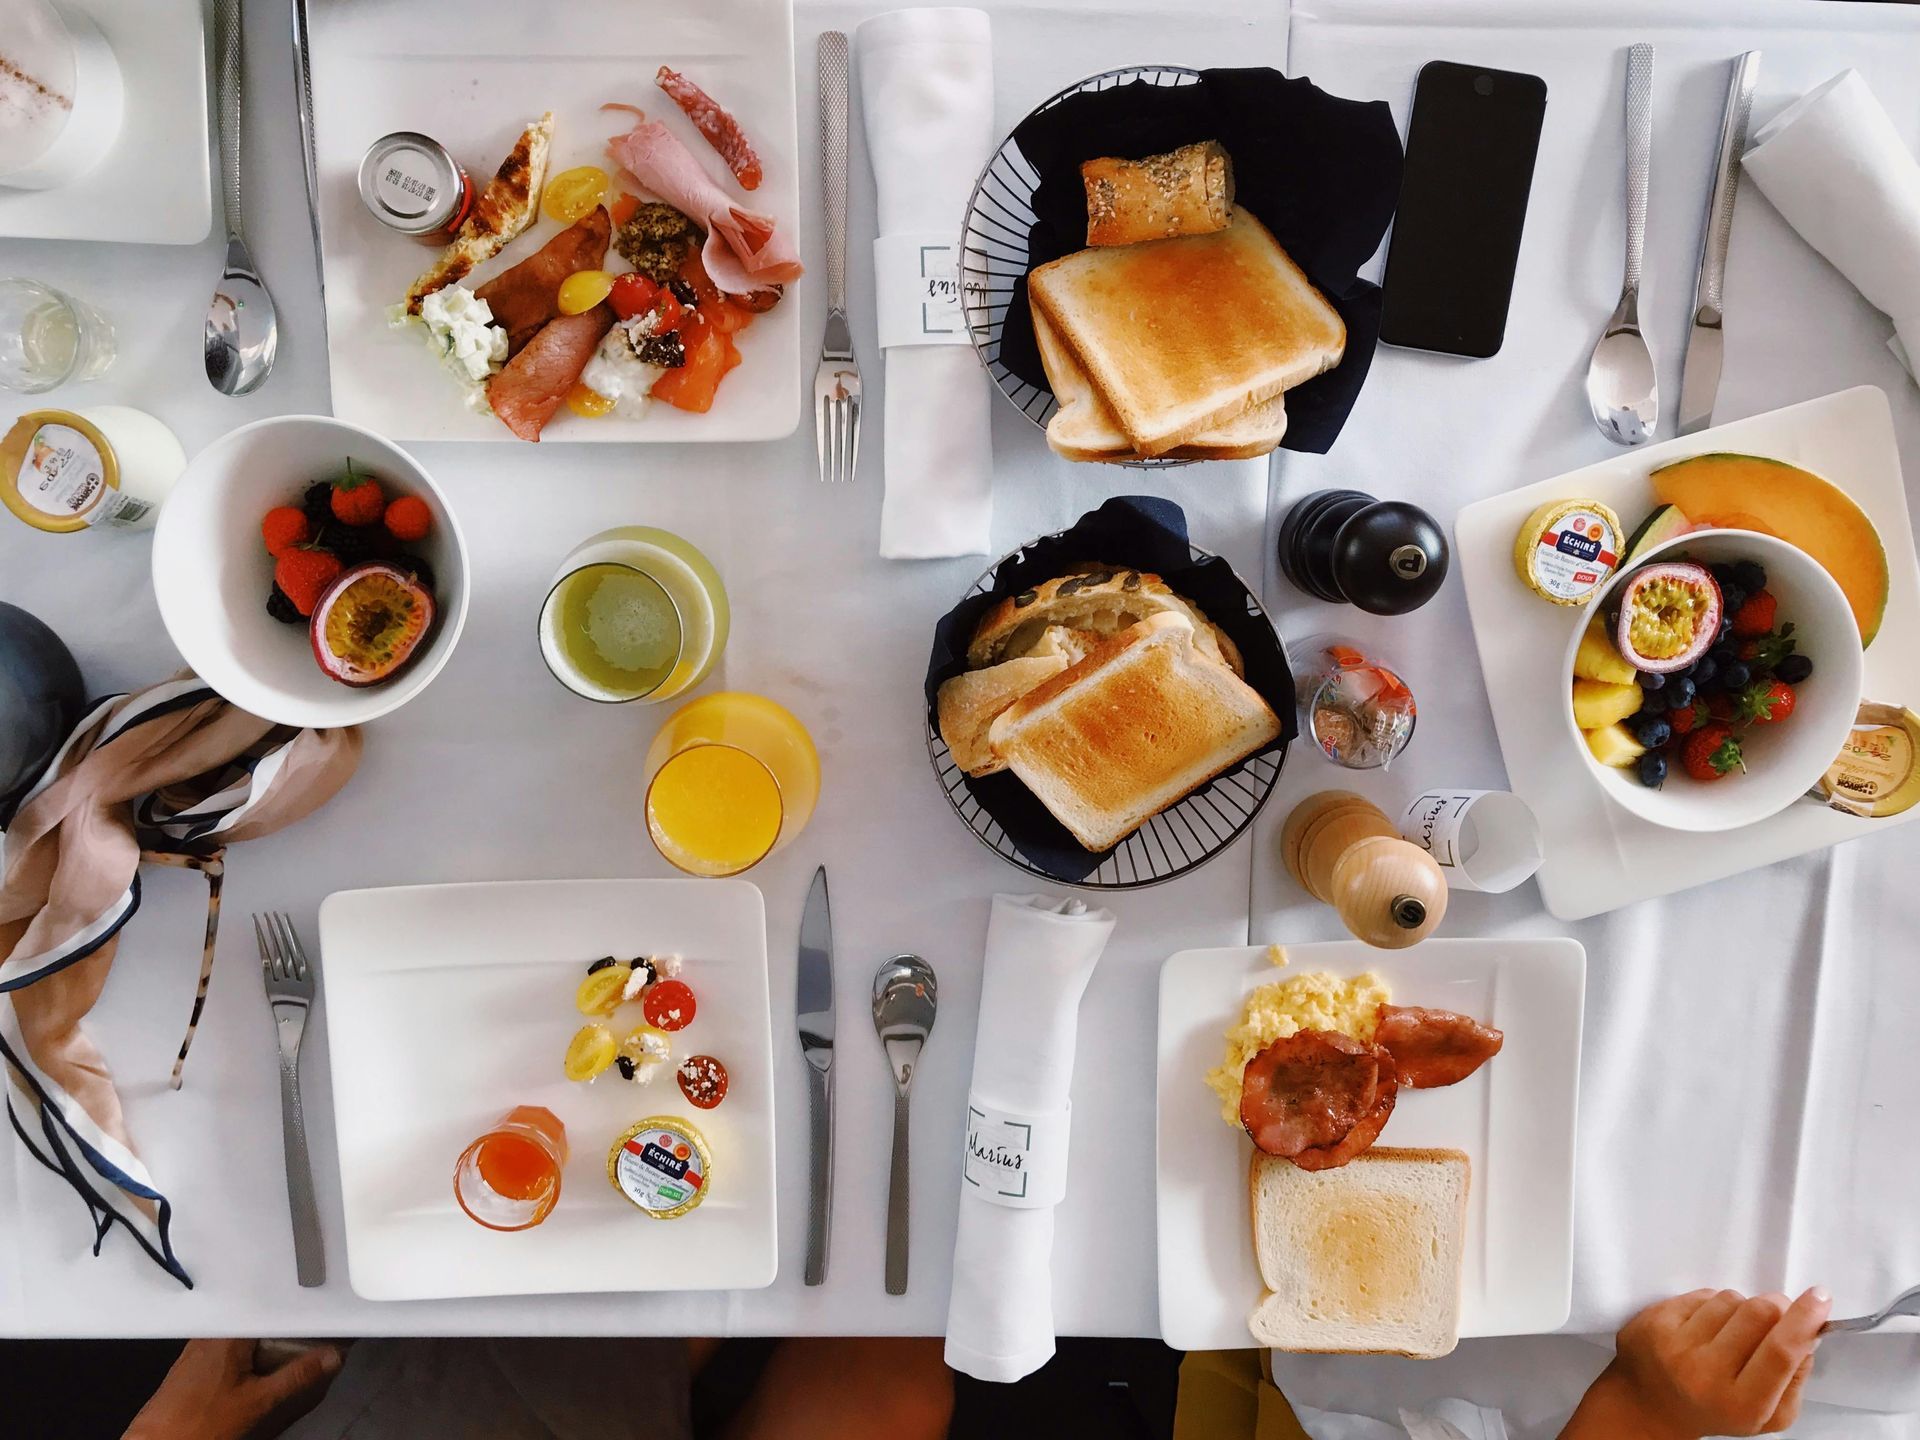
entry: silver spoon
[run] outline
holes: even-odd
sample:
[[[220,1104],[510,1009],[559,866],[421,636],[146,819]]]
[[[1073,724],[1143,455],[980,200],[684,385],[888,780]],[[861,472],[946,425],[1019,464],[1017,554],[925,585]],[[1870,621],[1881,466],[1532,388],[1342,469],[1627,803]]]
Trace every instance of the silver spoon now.
[[[1650,439],[1657,425],[1659,409],[1656,368],[1648,345],[1640,330],[1637,312],[1647,215],[1652,131],[1652,91],[1654,46],[1643,43],[1631,46],[1628,53],[1626,108],[1627,171],[1626,182],[1626,265],[1621,297],[1591,357],[1585,386],[1595,424],[1610,439],[1622,445],[1635,445]]]
[[[894,1296],[907,1293],[909,1241],[909,1166],[908,1153],[909,1089],[920,1052],[934,1025],[938,987],[933,969],[918,956],[903,954],[886,961],[876,973],[873,990],[874,1024],[893,1070],[896,1092],[889,1191],[886,1260],[886,1292]]]
[[[1821,1333],[1856,1333],[1874,1330],[1891,1318],[1920,1316],[1920,1286],[1916,1286],[1903,1293],[1876,1315],[1829,1321],[1823,1327]]]
[[[241,0],[219,0],[216,16],[217,42],[216,90],[228,239],[224,272],[210,303],[205,326],[204,355],[209,383],[227,395],[246,395],[258,387],[271,371],[278,342],[274,305],[255,268],[242,234],[240,158],[242,30]]]

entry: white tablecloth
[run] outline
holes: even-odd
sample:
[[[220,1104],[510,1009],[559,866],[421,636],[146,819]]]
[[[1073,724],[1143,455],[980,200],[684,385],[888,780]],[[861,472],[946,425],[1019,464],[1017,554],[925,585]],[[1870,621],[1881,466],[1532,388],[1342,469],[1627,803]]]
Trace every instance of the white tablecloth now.
[[[1920,832],[1907,829],[1568,927],[1545,917],[1531,883],[1506,896],[1454,895],[1441,935],[1575,934],[1590,956],[1579,1129],[1573,1312],[1568,1330],[1609,1332],[1646,1300],[1705,1284],[1759,1290],[1829,1284],[1840,1314],[1872,1310],[1920,1277],[1920,1154],[1913,1120],[1920,1086],[1909,1048],[1920,1009],[1920,974],[1911,963]],[[1644,39],[1657,45],[1652,196],[1642,314],[1658,363],[1670,436],[1728,59],[1745,48],[1763,49],[1755,124],[1842,67],[1859,67],[1911,142],[1920,142],[1920,11],[1901,6],[1771,3],[1703,7],[1384,0],[1299,0],[1290,34],[1294,70],[1340,93],[1388,98],[1404,122],[1419,65],[1438,57],[1542,74],[1550,95],[1506,342],[1497,358],[1474,363],[1382,349],[1348,432],[1330,458],[1286,457],[1276,470],[1275,512],[1320,486],[1351,486],[1423,503],[1447,524],[1462,504],[1614,454],[1589,421],[1581,384],[1593,339],[1618,294],[1623,240],[1622,48]],[[1716,416],[1726,420],[1866,382],[1890,394],[1913,494],[1920,457],[1920,394],[1884,346],[1889,327],[1747,184],[1740,192],[1727,283],[1727,358]],[[1271,577],[1268,595],[1290,635],[1338,626],[1400,661],[1422,708],[1417,738],[1391,772],[1356,784],[1392,811],[1432,786],[1501,786],[1505,780],[1458,583],[1416,616],[1387,621],[1311,601]],[[1281,1384],[1308,1404],[1382,1413],[1425,1394],[1460,1393],[1548,1417],[1578,1397],[1558,1381],[1512,1392],[1546,1352],[1497,1341],[1468,1344],[1448,1372],[1369,1363],[1283,1360]],[[1292,766],[1256,831],[1254,940],[1330,938],[1340,923],[1288,881],[1271,847],[1292,800],[1351,778],[1323,765]],[[1822,1392],[1886,1409],[1920,1405],[1920,1348],[1911,1337],[1876,1338],[1828,1347]],[[1598,1367],[1576,1347],[1562,1370]]]
[[[0,1144],[0,1334],[940,1333],[958,1198],[959,1147],[989,895],[1023,883],[951,815],[924,750],[921,689],[933,620],[968,588],[982,562],[888,563],[877,559],[882,366],[864,302],[854,320],[870,402],[858,484],[822,487],[809,426],[776,445],[730,447],[418,446],[462,516],[476,577],[467,629],[450,665],[416,703],[369,728],[365,765],[343,794],[312,820],[232,852],[217,970],[183,1092],[165,1089],[200,954],[205,888],[195,875],[152,869],[93,1026],[114,1066],[140,1148],[175,1205],[174,1241],[198,1288],[185,1292],[116,1233],[96,1260],[84,1206],[9,1140]],[[307,1034],[304,1092],[330,1270],[325,1288],[296,1287],[281,1162],[275,1052],[246,913],[287,908],[311,940],[317,902],[340,887],[480,879],[671,874],[643,834],[640,762],[661,710],[589,705],[558,688],[539,661],[533,623],[552,568],[576,541],[606,526],[640,521],[672,528],[708,551],[725,576],[736,617],[724,668],[708,686],[761,690],[795,709],[823,751],[825,796],[806,836],[751,876],[767,894],[777,1057],[791,1084],[779,1100],[780,1277],[768,1291],[686,1296],[611,1295],[379,1305],[358,1301],[347,1284],[323,1014]],[[35,274],[97,302],[118,323],[121,359],[100,383],[50,397],[133,402],[173,424],[191,452],[245,419],[328,406],[319,309],[291,105],[283,7],[248,8],[248,230],[283,323],[277,372],[252,398],[219,398],[203,380],[198,337],[222,249],[0,243],[0,273]],[[1119,927],[1084,1000],[1071,1173],[1054,1259],[1062,1333],[1150,1334],[1156,1327],[1150,1118],[1157,965],[1182,946],[1244,943],[1251,847],[1247,839],[1175,889],[1115,898]],[[1090,2],[994,5],[1000,129],[1084,74],[1150,58],[1284,64],[1283,13],[1251,0],[1171,23],[1164,11],[1115,15]],[[145,536],[44,537],[8,519],[0,527],[0,596],[49,620],[74,648],[93,691],[142,685],[178,666],[148,589]],[[827,1285],[803,1288],[807,1127],[803,1063],[792,1031],[793,953],[806,883],[819,862],[833,873],[840,1023],[835,1247]],[[901,949],[926,955],[941,977],[942,1010],[915,1087],[914,1276],[910,1295],[892,1300],[881,1283],[892,1082],[865,1021],[873,968]],[[995,546],[1006,550],[1135,485],[1134,477],[1057,461],[1025,418],[997,402]],[[1137,482],[1181,498],[1197,539],[1258,575],[1265,467],[1212,465]],[[796,18],[805,259],[819,265],[814,37],[887,6],[802,7]],[[852,236],[873,234],[872,180],[855,119]],[[871,295],[870,247],[852,243],[852,294]],[[802,285],[809,337],[824,324],[822,290]],[[29,406],[4,396],[0,425]]]

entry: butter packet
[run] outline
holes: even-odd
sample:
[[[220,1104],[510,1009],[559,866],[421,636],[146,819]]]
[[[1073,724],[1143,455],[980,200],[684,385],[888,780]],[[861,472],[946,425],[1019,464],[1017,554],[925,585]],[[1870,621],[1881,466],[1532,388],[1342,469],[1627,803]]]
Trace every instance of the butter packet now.
[[[1864,701],[1857,712],[1856,723],[1843,749],[1812,792],[1834,810],[1867,818],[1881,818],[1905,812],[1920,801],[1920,718],[1910,708]]]

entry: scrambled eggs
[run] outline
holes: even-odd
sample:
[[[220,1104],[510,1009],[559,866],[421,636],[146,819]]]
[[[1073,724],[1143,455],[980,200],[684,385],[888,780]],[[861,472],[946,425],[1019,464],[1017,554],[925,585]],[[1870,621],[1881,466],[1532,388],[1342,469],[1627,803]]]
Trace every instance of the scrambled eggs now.
[[[1274,1041],[1307,1029],[1334,1031],[1369,1044],[1376,1028],[1378,1007],[1391,1001],[1391,990],[1371,971],[1349,979],[1315,971],[1257,988],[1247,996],[1240,1020],[1225,1032],[1226,1048],[1222,1063],[1207,1073],[1206,1082],[1222,1099],[1222,1119],[1239,1128],[1242,1075],[1248,1060]]]

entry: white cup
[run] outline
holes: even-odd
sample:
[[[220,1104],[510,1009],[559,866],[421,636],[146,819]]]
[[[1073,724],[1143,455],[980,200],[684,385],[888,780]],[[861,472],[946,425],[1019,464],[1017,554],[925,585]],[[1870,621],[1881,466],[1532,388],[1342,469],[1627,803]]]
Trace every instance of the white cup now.
[[[112,49],[92,20],[76,9],[50,0],[5,0],[0,5],[0,55],[10,62],[0,73],[0,188],[45,189],[61,186],[92,168],[112,149],[122,126],[124,98],[121,70]]]
[[[1526,803],[1509,792],[1459,789],[1427,791],[1407,805],[1400,824],[1402,837],[1428,851],[1441,867],[1450,889],[1498,893],[1510,891],[1535,873],[1543,861],[1540,823]]]

